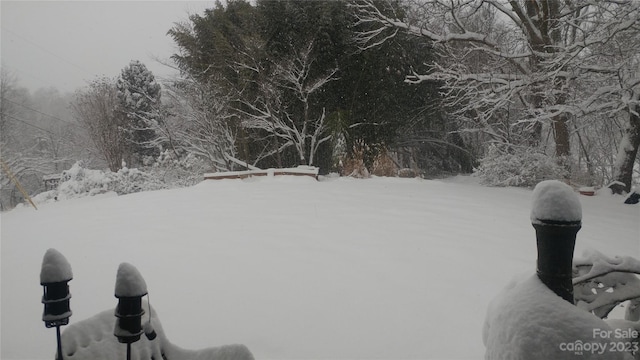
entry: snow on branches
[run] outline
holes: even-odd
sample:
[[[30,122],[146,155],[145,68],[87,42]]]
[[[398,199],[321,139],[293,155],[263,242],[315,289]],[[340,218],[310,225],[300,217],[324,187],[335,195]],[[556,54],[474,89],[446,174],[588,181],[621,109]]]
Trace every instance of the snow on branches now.
[[[167,149],[177,158],[185,156],[195,156],[205,161],[208,166],[207,171],[227,171],[232,170],[233,165],[227,158],[236,156],[236,132],[233,125],[237,117],[229,111],[230,96],[223,94],[215,85],[207,86],[199,83],[190,78],[185,78],[166,85],[166,101],[168,108],[168,113],[164,122],[155,129],[156,133]]]
[[[122,128],[126,134],[132,154],[138,156],[137,161],[141,162],[141,156],[158,156],[157,147],[155,143],[156,135],[153,129],[154,125],[161,121],[160,108],[161,85],[157,83],[153,74],[140,61],[132,60],[129,65],[123,69],[116,83],[119,110],[125,114],[128,120]]]
[[[301,165],[313,165],[318,148],[323,143],[332,138],[327,132],[325,108],[317,109],[311,107],[311,99],[323,86],[335,79],[336,69],[332,69],[320,75],[312,76],[314,68],[315,59],[312,53],[314,44],[311,40],[307,46],[295,52],[292,58],[273,64],[274,69],[267,77],[263,73],[257,84],[259,91],[258,96],[253,99],[245,99],[241,101],[243,106],[238,110],[242,115],[242,127],[264,131],[277,144],[272,150],[262,154],[262,158],[278,153],[291,146],[295,147]],[[263,68],[244,66],[258,73],[263,72]],[[292,97],[298,100],[293,102]]]
[[[573,265],[573,273],[574,295],[578,306],[604,319],[614,307],[623,302],[629,300],[640,302],[640,279],[635,275],[640,273],[640,261],[630,256],[610,258],[594,250],[589,250],[584,253],[582,258],[575,259]]]
[[[545,143],[542,130],[545,125],[553,137],[553,148],[559,160],[571,154],[571,126],[578,128],[588,115],[605,120],[620,112],[634,113],[640,81],[637,70],[640,42],[640,2],[609,0],[595,2],[534,0],[530,1],[410,1],[399,3],[390,1],[358,0],[352,4],[356,18],[357,40],[362,50],[377,46],[402,32],[421,38],[430,43],[441,55],[426,73],[407,73],[406,81],[415,83],[430,81],[441,85],[442,93],[451,115],[460,125],[462,131],[480,132],[491,141],[535,147]]]

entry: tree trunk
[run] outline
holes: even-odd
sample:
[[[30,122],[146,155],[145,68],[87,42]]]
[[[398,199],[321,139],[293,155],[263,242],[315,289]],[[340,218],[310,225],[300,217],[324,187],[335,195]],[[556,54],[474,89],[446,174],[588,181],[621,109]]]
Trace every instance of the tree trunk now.
[[[638,112],[640,110],[640,106],[637,105],[629,110],[629,123],[626,129],[623,137],[620,143],[614,170],[614,181],[618,181],[624,184],[624,188],[619,188],[613,191],[618,193],[624,191],[629,192],[631,188],[633,169],[640,144],[640,116]]]
[[[556,157],[561,158],[566,157],[570,155],[570,145],[568,123],[567,114],[562,114],[556,117],[555,117],[553,121],[554,137],[556,149]]]

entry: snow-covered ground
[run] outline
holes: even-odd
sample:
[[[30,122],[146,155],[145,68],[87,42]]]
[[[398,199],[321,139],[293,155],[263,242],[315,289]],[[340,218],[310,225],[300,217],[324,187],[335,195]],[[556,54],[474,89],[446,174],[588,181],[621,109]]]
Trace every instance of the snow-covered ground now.
[[[72,324],[116,306],[114,288],[118,265],[125,261],[135,265],[146,281],[151,302],[170,341],[184,348],[195,349],[234,343],[245,344],[258,359],[483,359],[485,349],[482,340],[482,328],[488,304],[516,274],[535,272],[535,234],[530,222],[531,190],[482,187],[466,176],[439,181],[379,178],[360,180],[344,178],[316,181],[310,178],[286,177],[239,180],[206,181],[190,188],[139,193],[123,196],[103,195],[42,204],[38,211],[25,207],[1,214],[1,359],[52,359],[55,352],[55,331],[44,328],[39,277],[44,252],[56,247],[72,265],[74,279],[70,281]],[[580,198],[583,209],[583,228],[578,234],[576,255],[590,247],[609,255],[640,256],[640,206],[622,204],[622,198],[602,195]]]

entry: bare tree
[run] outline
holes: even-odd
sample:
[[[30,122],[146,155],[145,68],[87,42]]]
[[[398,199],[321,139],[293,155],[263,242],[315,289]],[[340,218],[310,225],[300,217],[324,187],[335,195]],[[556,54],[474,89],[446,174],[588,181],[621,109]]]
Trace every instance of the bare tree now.
[[[168,113],[163,122],[156,122],[153,129],[157,135],[158,146],[171,151],[179,158],[185,154],[192,154],[206,161],[213,171],[230,171],[233,166],[231,159],[236,157],[235,135],[233,128],[234,117],[229,111],[229,96],[224,95],[213,86],[207,87],[191,79],[181,79],[165,86],[165,96]]]
[[[617,0],[592,2],[548,0],[427,1],[403,2],[401,8],[385,1],[361,0],[353,4],[360,30],[357,37],[363,49],[374,46],[391,38],[400,31],[424,38],[435,46],[447,60],[431,64],[431,71],[426,74],[411,73],[406,80],[414,82],[438,81],[444,84],[445,95],[453,115],[466,124],[472,123],[496,141],[509,142],[512,134],[504,129],[513,129],[531,139],[530,144],[540,142],[542,126],[548,124],[554,139],[555,153],[559,158],[570,156],[570,121],[596,109],[586,109],[583,101],[574,97],[576,84],[600,71],[596,66],[586,67],[582,66],[595,47],[607,45],[637,31],[639,2],[629,0]],[[600,87],[585,89],[584,98],[597,97]],[[499,127],[499,119],[506,119],[507,127]]]
[[[612,179],[625,185],[613,188],[617,192],[630,191],[632,183],[634,165],[640,145],[640,73],[638,69],[640,62],[640,23],[635,23],[633,27],[635,31],[627,33],[608,43],[592,47],[591,52],[583,59],[580,69],[589,72],[589,77],[586,85],[596,90],[577,107],[585,114],[595,113],[603,118],[612,120],[621,119],[623,124],[617,149],[612,171]],[[636,9],[636,19],[640,17],[640,10]]]
[[[313,42],[309,42],[307,46],[296,52],[293,57],[273,65],[273,72],[268,76],[260,75],[257,84],[260,94],[254,99],[243,99],[242,103],[245,108],[239,109],[242,116],[242,126],[249,129],[262,130],[268,134],[268,138],[276,144],[273,150],[264,153],[263,157],[278,153],[291,146],[295,148],[300,165],[313,165],[319,146],[330,139],[331,135],[327,133],[325,109],[311,109],[312,97],[325,85],[334,79],[337,69],[333,69],[324,74],[314,75],[314,69]],[[244,66],[258,73],[265,70],[258,66]]]
[[[38,122],[39,111],[35,109],[29,92],[18,85],[17,78],[7,71],[3,70],[0,77],[0,154],[6,166],[5,171],[0,172],[0,186],[2,190],[0,194],[0,204],[1,208],[16,206],[21,200],[21,193],[10,178],[11,176],[15,177],[27,193],[34,194],[43,189],[42,176],[55,171],[55,163],[49,156],[48,139],[57,138],[56,134],[43,124]]]
[[[0,142],[5,146],[10,142],[15,144],[21,140],[16,138],[19,134],[19,129],[24,123],[23,114],[25,110],[24,103],[28,102],[29,94],[27,90],[19,87],[17,77],[12,73],[3,67],[0,71]]]
[[[118,100],[117,91],[113,80],[106,78],[94,80],[86,89],[79,91],[76,95],[76,99],[72,104],[72,109],[77,119],[86,129],[91,139],[106,161],[111,171],[117,172],[122,166],[122,162],[129,157],[128,150],[124,129],[126,118],[122,112],[117,111]]]
[[[628,109],[628,123],[621,141],[619,147],[613,172],[613,180],[625,185],[617,189],[613,188],[614,192],[620,193],[623,191],[628,192],[631,190],[634,167],[639,149],[640,145],[640,106],[638,103],[639,95],[636,91],[632,100],[634,104],[630,105]]]

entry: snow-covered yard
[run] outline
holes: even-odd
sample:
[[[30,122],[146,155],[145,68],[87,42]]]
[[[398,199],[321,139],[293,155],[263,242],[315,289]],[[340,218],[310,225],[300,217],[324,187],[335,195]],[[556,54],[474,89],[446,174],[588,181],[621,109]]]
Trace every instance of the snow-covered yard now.
[[[151,302],[169,339],[179,346],[192,349],[235,343],[245,344],[258,359],[483,359],[485,349],[482,343],[482,327],[489,301],[517,274],[535,272],[535,234],[529,219],[531,190],[481,187],[472,178],[460,177],[439,181],[381,178],[359,180],[344,178],[316,181],[310,178],[285,177],[242,180],[205,181],[191,188],[146,192],[123,196],[105,195],[42,204],[38,211],[25,207],[1,214],[1,359],[52,359],[55,352],[55,332],[43,326],[39,272],[45,250],[53,247],[62,252],[72,265],[74,278],[71,282],[71,324],[116,306],[114,290],[117,267],[122,261],[134,264],[146,280]],[[576,254],[592,247],[606,254],[640,256],[640,206],[622,204],[622,198],[604,195],[582,198],[583,228],[578,234]]]

